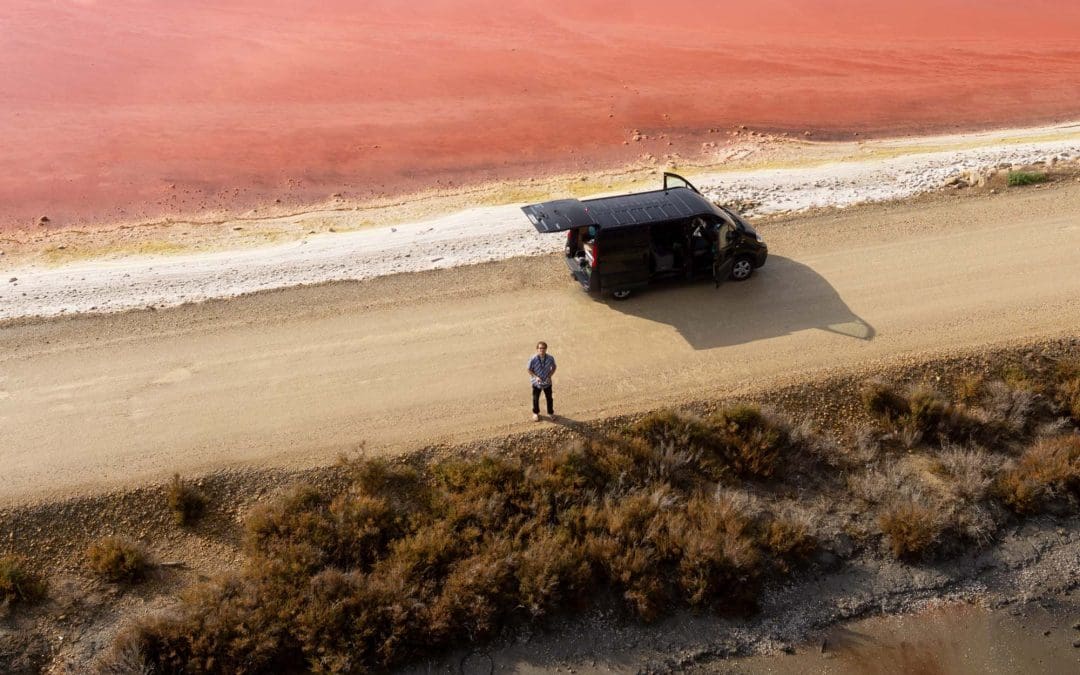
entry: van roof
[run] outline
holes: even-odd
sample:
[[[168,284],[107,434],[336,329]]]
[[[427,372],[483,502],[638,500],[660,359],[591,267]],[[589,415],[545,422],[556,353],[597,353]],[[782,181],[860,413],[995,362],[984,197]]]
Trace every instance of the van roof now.
[[[714,205],[699,194],[685,187],[675,187],[663,190],[583,200],[571,199],[558,200],[522,207],[523,211],[540,233],[556,232],[591,225],[603,230],[653,224],[703,215],[714,215],[718,213]]]

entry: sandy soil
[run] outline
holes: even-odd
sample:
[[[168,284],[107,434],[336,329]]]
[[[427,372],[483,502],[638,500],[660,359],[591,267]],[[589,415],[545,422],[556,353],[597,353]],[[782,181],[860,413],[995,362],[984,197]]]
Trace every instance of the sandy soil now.
[[[846,213],[778,221],[762,229],[772,248],[769,263],[748,283],[657,288],[623,303],[596,302],[570,282],[559,256],[519,259],[475,266],[282,291],[161,311],[34,322],[0,329],[0,416],[9,440],[3,447],[0,495],[6,501],[42,498],[237,465],[312,466],[328,461],[365,439],[371,452],[397,452],[431,442],[455,442],[521,431],[530,426],[523,364],[537,338],[547,339],[560,362],[556,409],[571,419],[587,420],[710,396],[734,395],[785,380],[945,352],[1069,334],[1080,324],[1080,185],[1069,183],[970,198],[958,193],[931,195],[910,203],[859,207]]]
[[[698,159],[703,140],[725,146],[737,127],[818,137],[889,134],[1023,125],[1074,118],[1080,86],[1080,8],[1066,3],[944,0],[870,4],[848,0],[728,2],[686,1],[675,12],[655,2],[442,0],[355,2],[336,0],[302,7],[280,0],[185,1],[162,6],[138,1],[43,3],[11,2],[0,19],[0,163],[0,231],[34,227],[42,215],[56,228],[151,220],[183,214],[240,215],[452,185],[534,176],[538,169],[585,171],[671,153]]]

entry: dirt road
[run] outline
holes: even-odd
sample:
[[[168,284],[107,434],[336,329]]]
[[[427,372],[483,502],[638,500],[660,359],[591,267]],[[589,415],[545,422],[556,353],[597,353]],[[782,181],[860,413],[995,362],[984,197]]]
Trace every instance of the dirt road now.
[[[473,267],[290,290],[153,312],[66,319],[0,329],[0,502],[20,502],[238,465],[309,465],[327,462],[364,440],[372,453],[396,452],[432,442],[455,442],[531,429],[525,363],[537,338],[547,340],[560,365],[555,390],[557,411],[571,419],[588,419],[743,391],[834,369],[859,369],[912,356],[1075,332],[1080,322],[1080,183],[994,195],[934,197],[907,204],[864,207],[837,215],[794,218],[761,227],[773,256],[751,281],[715,289],[709,284],[654,289],[620,303],[593,300],[571,283],[558,257],[519,259]]]

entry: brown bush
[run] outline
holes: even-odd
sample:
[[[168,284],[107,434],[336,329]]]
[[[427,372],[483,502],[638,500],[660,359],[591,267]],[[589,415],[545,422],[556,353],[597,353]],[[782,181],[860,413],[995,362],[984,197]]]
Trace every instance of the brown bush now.
[[[765,527],[761,537],[763,545],[775,558],[781,570],[787,571],[791,565],[803,562],[813,554],[817,547],[817,541],[810,531],[808,523],[801,519],[789,517],[778,517],[769,521]]]
[[[1054,397],[1055,401],[1062,410],[1066,414],[1075,422],[1080,422],[1080,358],[1061,362],[1056,366],[1054,374],[1055,378]]]
[[[571,537],[567,532],[558,530],[545,530],[534,537],[520,553],[517,572],[518,593],[522,604],[531,616],[542,616],[557,608],[565,606],[579,606],[586,603],[594,577],[593,572],[582,545]]]
[[[955,395],[955,399],[962,404],[972,404],[977,402],[983,394],[985,385],[985,377],[980,373],[964,373],[955,380],[953,388]]]
[[[97,575],[111,582],[136,582],[144,578],[150,566],[149,557],[145,547],[134,541],[121,537],[106,537],[92,544],[87,551],[87,557],[90,570]]]
[[[901,416],[902,423],[908,424],[924,436],[929,436],[937,433],[949,412],[949,406],[937,391],[925,386],[920,386],[913,389],[907,396],[907,402],[908,412]]]
[[[903,559],[913,559],[921,557],[930,550],[937,540],[943,529],[938,510],[915,501],[899,501],[888,506],[879,514],[878,523],[883,533],[888,537],[891,550],[896,557]]]
[[[758,407],[751,405],[741,405],[723,409],[710,420],[720,434],[720,442],[710,459],[722,462],[736,474],[744,477],[771,478],[779,475],[793,446],[788,426],[764,415]]]
[[[760,555],[750,532],[751,522],[727,497],[709,498],[699,496],[694,498],[672,517],[667,527],[671,556],[677,561],[678,583],[684,599],[690,606],[703,606],[726,600],[749,602],[756,594],[756,582],[759,572]]]
[[[292,588],[294,594],[282,595],[282,589],[267,585],[264,578],[257,575],[228,575],[187,590],[183,595],[181,608],[176,614],[148,616],[120,632],[109,651],[114,655],[142,655],[150,672],[181,673],[217,673],[297,672],[305,665],[299,646],[288,630],[294,625],[297,605],[295,596],[306,587]],[[330,607],[320,607],[324,612]]]
[[[1026,450],[1016,462],[1001,474],[996,487],[998,494],[1010,508],[1021,514],[1036,513],[1044,509],[1053,498],[1080,491],[1080,436],[1068,435],[1038,441]]]
[[[33,604],[44,598],[47,592],[47,582],[41,574],[32,569],[26,559],[13,555],[0,556],[0,606],[22,603]]]
[[[265,557],[279,557],[286,553],[305,549],[311,552],[311,568],[320,567],[334,558],[329,553],[342,550],[337,530],[330,512],[332,496],[311,485],[300,485],[267,504],[256,507],[246,519],[245,547],[250,555],[259,555]]]
[[[441,591],[431,604],[429,631],[433,637],[444,644],[463,639],[474,642],[488,638],[496,632],[502,621],[518,606],[514,548],[512,542],[505,536],[496,535],[488,538],[475,554],[457,561],[449,567],[443,579]]]
[[[180,526],[189,525],[202,516],[208,501],[207,496],[198,488],[183,481],[177,472],[166,490],[166,497],[168,508],[172,512],[174,520]]]
[[[889,422],[894,422],[909,412],[907,399],[903,396],[891,385],[879,380],[870,380],[863,385],[859,394],[865,410],[874,416]]]
[[[649,414],[630,427],[629,432],[632,437],[645,441],[651,451],[646,455],[635,453],[644,469],[638,485],[665,482],[688,489],[703,479],[718,481],[726,477],[729,468],[724,463],[709,461],[722,447],[723,441],[714,426],[694,416],[682,415],[670,410],[663,410]]]
[[[585,517],[587,532],[583,543],[589,559],[595,563],[609,583],[619,590],[637,614],[645,620],[654,620],[665,610],[672,600],[671,588],[663,573],[667,550],[666,530],[668,519],[664,511],[675,508],[676,498],[668,489],[661,488],[650,494],[638,492],[618,499],[608,499],[602,506],[587,508]]]
[[[987,386],[988,396],[985,407],[988,417],[986,421],[987,435],[986,442],[998,441],[1000,436],[1019,437],[1027,431],[1031,425],[1035,409],[1035,393],[1029,388],[1012,386],[1002,381],[994,381]]]

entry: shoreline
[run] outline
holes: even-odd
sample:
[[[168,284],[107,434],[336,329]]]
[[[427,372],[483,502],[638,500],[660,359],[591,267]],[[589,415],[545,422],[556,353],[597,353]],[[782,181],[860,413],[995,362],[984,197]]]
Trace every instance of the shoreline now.
[[[733,205],[767,229],[772,216],[906,199],[959,184],[984,185],[993,173],[1007,168],[1040,165],[1045,169],[1074,167],[1080,157],[1080,122],[1050,127],[846,143],[812,143],[782,138],[753,136],[741,145],[716,147],[713,163],[693,164],[662,158],[598,175],[578,174],[508,184],[500,183],[454,192],[437,191],[391,201],[329,205],[325,209],[286,216],[225,221],[157,223],[94,231],[56,231],[3,240],[0,272],[0,325],[18,319],[166,307],[275,289],[430,270],[554,252],[562,246],[558,237],[539,237],[518,210],[518,205],[568,196],[584,197],[654,188],[660,170],[682,171],[711,199]]]

